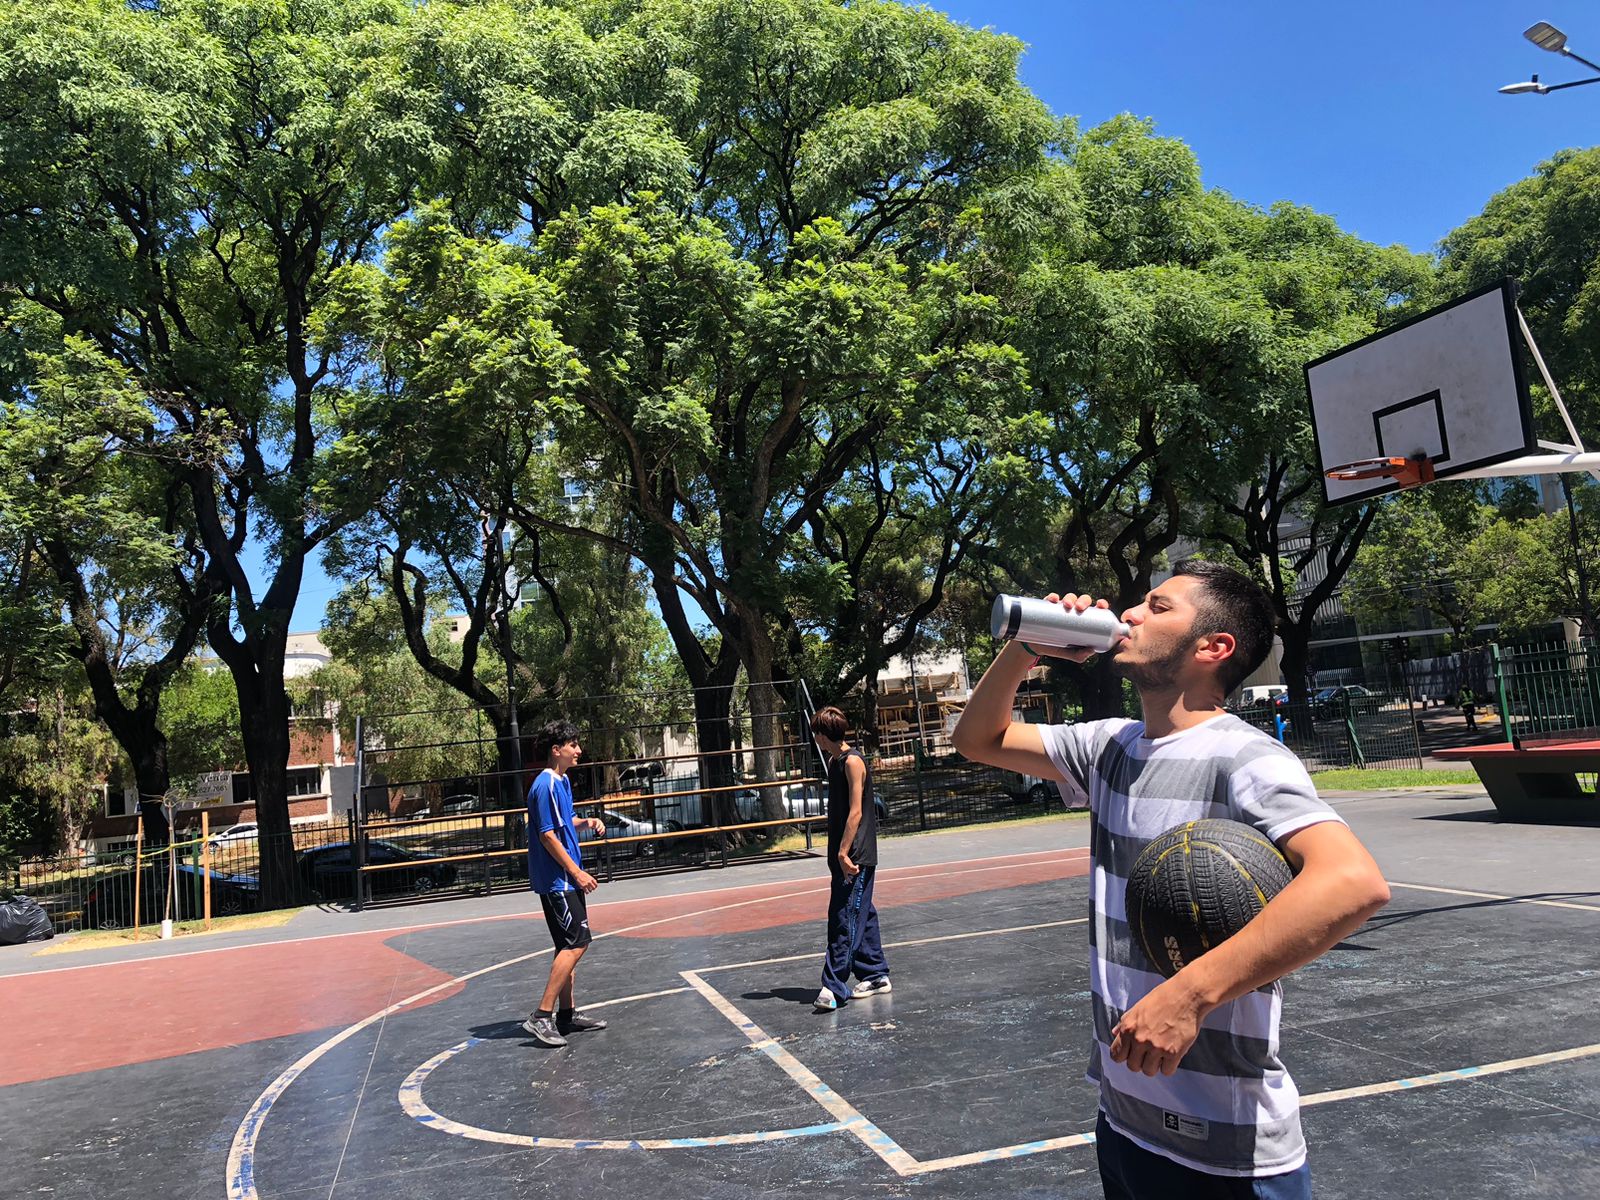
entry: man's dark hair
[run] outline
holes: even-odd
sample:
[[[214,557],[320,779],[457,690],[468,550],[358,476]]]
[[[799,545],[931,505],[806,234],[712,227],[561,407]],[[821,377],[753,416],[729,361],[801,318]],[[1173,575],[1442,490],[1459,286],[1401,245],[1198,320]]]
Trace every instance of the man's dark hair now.
[[[556,747],[579,739],[582,733],[574,723],[564,720],[554,720],[543,726],[534,737],[532,745],[532,761],[530,765],[541,769],[548,764],[551,751]]]
[[[1233,635],[1236,644],[1234,653],[1220,667],[1218,677],[1225,695],[1230,694],[1265,660],[1271,649],[1275,628],[1275,613],[1271,599],[1261,586],[1242,573],[1219,562],[1190,558],[1176,564],[1172,575],[1196,578],[1201,585],[1192,595],[1197,614],[1190,635],[1197,639],[1225,632]]]
[[[821,734],[837,742],[845,741],[850,728],[850,722],[842,710],[834,706],[827,706],[817,711],[810,722],[813,733]]]

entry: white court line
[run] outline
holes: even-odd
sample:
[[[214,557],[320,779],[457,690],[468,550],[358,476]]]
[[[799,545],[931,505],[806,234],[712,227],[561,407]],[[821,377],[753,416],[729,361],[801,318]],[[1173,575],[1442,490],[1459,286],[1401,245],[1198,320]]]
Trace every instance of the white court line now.
[[[372,934],[393,934],[499,921],[523,921],[537,916],[535,912],[512,912],[423,923],[358,929],[327,934],[259,941],[236,945],[207,947],[108,961],[4,972],[0,972],[0,980],[11,978],[169,961],[174,959],[255,949],[259,947],[302,944]],[[999,863],[1018,858],[1031,858],[1044,862],[1065,856],[1075,859],[1087,858],[1088,848],[1068,847],[1058,849],[987,856],[879,869],[878,879],[898,879],[897,873],[971,863]],[[719,894],[742,889],[781,886],[787,884],[808,885],[808,880],[796,879],[766,883],[730,882],[721,886],[615,900],[601,900],[588,905],[591,914],[612,906],[663,901]],[[788,896],[810,894],[820,889],[806,885],[802,890],[761,899],[780,899]],[[907,877],[912,878],[936,877],[942,873],[964,874],[971,872],[959,871]]]
[[[1568,1049],[1424,1075],[1320,1093],[1300,1098],[1302,1107],[1362,1097],[1415,1089],[1562,1062],[1571,1061],[1600,1055],[1600,1043]]]
[[[869,1120],[743,1013],[694,971],[682,971],[681,976],[751,1041],[752,1047],[762,1052],[790,1077],[840,1124],[843,1130],[857,1137],[899,1175],[904,1176],[916,1173],[919,1163],[884,1131]]]
[[[1489,899],[1503,902],[1581,911],[1600,912],[1600,905],[1596,905],[1513,896],[1477,891],[1391,881],[1387,881],[1390,886],[1441,894],[1462,896],[1481,899]]]
[[[437,1054],[412,1072],[400,1086],[398,1097],[402,1109],[420,1123],[436,1131],[475,1140],[527,1148],[555,1148],[597,1150],[658,1150],[765,1142],[838,1131],[846,1127],[840,1122],[774,1131],[689,1138],[635,1140],[621,1139],[572,1139],[512,1133],[469,1125],[436,1112],[422,1098],[422,1087],[431,1074],[451,1058],[480,1044],[483,1038],[470,1038]],[[1087,917],[1053,922],[889,942],[884,948],[899,948],[1085,923]],[[585,1011],[691,991],[691,986],[677,987],[584,1004]],[[816,959],[816,951],[807,954],[696,968],[696,973]],[[1080,1134],[1071,1139],[1057,1139],[1041,1148],[1079,1144]]]
[[[507,967],[552,953],[549,948],[503,961],[434,985],[364,1018],[309,1051],[285,1070],[259,1095],[239,1125],[230,1148],[226,1172],[229,1200],[260,1200],[254,1181],[255,1147],[271,1107],[295,1080],[328,1052],[371,1025],[440,991]],[[681,920],[830,890],[826,885],[764,897],[759,897],[688,913],[682,913],[595,935],[595,941]],[[1028,853],[953,861],[962,862],[997,862],[1024,857],[1047,861],[1064,853],[1079,857],[1087,856],[1086,849]],[[937,871],[902,878],[936,878],[951,874],[979,873],[983,868],[957,872]],[[440,923],[450,925],[471,923],[477,919]],[[895,870],[921,870],[924,864]],[[735,889],[706,889],[711,894]],[[676,895],[656,899],[675,899]],[[987,870],[1004,869],[998,865]]]
[[[230,1200],[258,1200],[253,1177],[255,1142],[272,1102],[307,1068],[330,1049],[380,1018],[441,990],[513,964],[550,953],[543,950],[483,968],[430,988],[356,1024],[303,1057],[262,1094],[239,1128],[229,1159]],[[841,1124],[841,1129],[846,1129],[860,1137],[902,1175],[912,1175],[999,1160],[1091,1143],[1094,1134],[1082,1133],[926,1161],[917,1161],[863,1117],[860,1125]],[[1324,1093],[1302,1098],[1302,1103],[1312,1105],[1357,1097],[1411,1089],[1587,1057],[1600,1053],[1600,1044],[1497,1063]],[[693,913],[682,913],[599,935],[614,936],[686,918],[783,899],[825,890],[819,887],[742,901]],[[776,1061],[779,1057],[774,1050],[788,1057],[803,1077],[808,1076],[822,1092],[854,1115],[860,1115],[791,1055],[774,1044],[771,1048],[758,1046]],[[735,1016],[724,1013],[738,1028],[755,1027],[728,1004]],[[926,943],[979,935],[974,933],[920,940]],[[701,979],[696,990],[721,995]],[[870,1129],[882,1139],[877,1145],[868,1140]],[[809,958],[814,955],[800,955],[773,961],[790,961]],[[1463,893],[1485,898],[1515,899],[1479,893]],[[1557,902],[1541,902],[1561,907],[1588,907]],[[742,964],[726,964],[701,970],[727,969]],[[1036,857],[1045,860],[1046,855],[1014,855],[1007,858]],[[1052,924],[1082,923],[1085,918],[1080,918]],[[934,875],[971,873],[935,871]],[[686,989],[668,989],[661,994],[672,994]],[[644,993],[628,999],[649,997],[652,993]],[[686,980],[693,972],[684,972]],[[762,1034],[762,1041],[772,1042]],[[732,889],[709,889],[714,892]],[[1423,886],[1398,884],[1394,886]],[[921,868],[902,868],[906,871]]]

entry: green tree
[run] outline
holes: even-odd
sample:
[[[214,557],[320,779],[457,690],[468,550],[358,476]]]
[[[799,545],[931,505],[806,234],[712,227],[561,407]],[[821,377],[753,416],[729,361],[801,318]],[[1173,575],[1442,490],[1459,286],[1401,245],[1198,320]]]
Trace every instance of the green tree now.
[[[1258,562],[1280,529],[1261,520],[1264,478],[1281,519],[1308,492],[1310,439],[1301,365],[1317,354],[1367,333],[1397,298],[1427,280],[1425,261],[1400,251],[1379,249],[1341,232],[1330,218],[1287,204],[1263,212],[1201,186],[1198,163],[1183,143],[1153,134],[1150,124],[1124,115],[1089,131],[1063,148],[1076,202],[1062,205],[1016,268],[1007,307],[1016,314],[1015,340],[1027,358],[1037,408],[1049,425],[1039,445],[1040,468],[1027,507],[1039,515],[985,552],[987,563],[1028,591],[1092,591],[1121,608],[1139,601],[1181,537],[1230,544],[1243,562]],[[1108,661],[1062,670],[1075,681],[1090,716],[1120,712],[1125,694]],[[1354,525],[1332,540],[1318,538],[1319,550],[1348,544]],[[1287,592],[1280,588],[1280,616],[1291,619]]]
[[[1563,150],[1538,166],[1534,174],[1494,195],[1481,213],[1448,234],[1440,243],[1439,286],[1444,295],[1457,295],[1510,276],[1518,280],[1518,302],[1580,435],[1591,443],[1600,435],[1600,148]],[[1600,586],[1592,555],[1583,554],[1579,520],[1568,521],[1569,546],[1563,557],[1571,564],[1578,613],[1573,615],[1586,629],[1600,628]],[[1553,399],[1536,379],[1534,390],[1537,422],[1548,435],[1564,443],[1571,438],[1554,413]],[[1569,507],[1573,507],[1571,477],[1563,474],[1561,482]]]
[[[0,715],[0,855],[30,855],[74,852],[89,820],[100,811],[105,783],[119,784],[119,752],[115,742],[94,715],[92,700],[68,677],[40,689],[24,710]]]
[[[185,487],[168,473],[175,460],[173,448],[154,437],[143,396],[82,338],[64,338],[56,352],[31,355],[31,377],[15,399],[0,402],[0,517],[47,578],[53,612],[24,613],[24,643],[53,635],[78,662],[98,715],[131,763],[142,815],[157,812],[170,787],[169,744],[160,716],[163,695],[199,639],[221,592],[199,544]],[[67,628],[54,631],[64,610]]]
[[[1213,451],[1225,469],[1203,476],[1204,507],[1196,526],[1203,544],[1226,546],[1246,571],[1259,577],[1273,599],[1282,649],[1281,666],[1297,713],[1307,712],[1310,644],[1322,613],[1338,594],[1378,508],[1374,504],[1325,507],[1301,365],[1402,318],[1412,304],[1429,299],[1432,283],[1429,260],[1398,247],[1377,247],[1339,229],[1333,218],[1283,202],[1264,212],[1239,206],[1232,212],[1233,241],[1243,256],[1235,269],[1253,279],[1272,315],[1272,348],[1267,359],[1269,376],[1251,420],[1229,431]]]
[[[615,488],[577,483],[585,464],[558,446],[551,435],[583,376],[581,365],[552,326],[561,292],[523,248],[466,237],[450,225],[442,207],[431,207],[392,229],[383,268],[346,270],[318,317],[328,342],[357,348],[373,368],[348,395],[341,412],[342,438],[333,456],[367,497],[368,514],[334,539],[330,561],[347,579],[379,578],[392,596],[407,646],[424,670],[485,711],[495,728],[507,804],[519,800],[511,731],[603,694],[616,698],[605,711],[571,712],[597,731],[623,725],[647,674],[647,648],[661,626],[645,609],[647,589],[634,564],[632,521]],[[456,640],[438,648],[428,629],[441,610],[457,618]],[[596,731],[591,758],[621,752]],[[514,721],[508,690],[518,697]]]
[[[1446,522],[1435,503],[1434,492],[1426,490],[1398,494],[1384,503],[1354,559],[1342,595],[1344,607],[1361,621],[1403,629],[1422,611],[1450,628],[1455,649],[1469,645],[1485,614],[1478,590],[1481,580],[1472,575],[1462,551],[1493,522],[1494,513],[1486,507],[1475,507],[1464,526]]]
[[[176,673],[169,684],[161,706],[161,727],[170,748],[169,765],[177,790],[191,789],[200,776],[211,772],[238,769],[245,765],[237,692],[228,673],[191,659]]]
[[[581,373],[552,415],[557,438],[594,487],[616,487],[638,529],[631,546],[649,573],[658,606],[696,692],[703,749],[723,744],[735,677],[747,671],[757,745],[771,745],[787,549],[874,440],[914,413],[968,398],[980,404],[1015,380],[1015,361],[986,338],[994,309],[948,255],[950,226],[988,191],[1035,167],[1055,125],[1015,78],[1018,43],[891,3],[649,1],[580,6],[587,43],[552,22],[529,36],[557,38],[583,61],[604,61],[612,93],[559,91],[540,112],[538,138],[508,144],[486,132],[536,120],[497,103],[498,77],[475,69],[431,73],[465,134],[445,173],[473,198],[501,195],[515,204],[450,202],[462,243],[452,259],[491,260],[472,244],[509,237],[532,248],[494,261],[507,293],[531,270],[554,285],[553,321]],[[522,64],[517,29],[493,30],[486,14],[471,42],[499,63]],[[388,345],[384,327],[409,321],[375,304],[365,336]],[[574,532],[573,524],[536,511],[523,518],[552,532]],[[685,597],[710,619],[709,632],[696,627]],[[482,309],[450,321],[489,322]],[[757,769],[768,776],[774,764],[763,751]],[[504,375],[502,388],[530,386]]]
[[[63,337],[79,339],[144,396],[153,430],[172,438],[179,457],[170,477],[184,487],[210,577],[228,598],[206,625],[207,639],[234,679],[264,834],[261,883],[268,901],[286,900],[294,885],[285,784],[289,737],[283,671],[285,640],[307,557],[349,517],[323,492],[332,364],[309,337],[308,316],[331,273],[372,253],[379,233],[411,206],[414,180],[434,154],[432,114],[419,109],[398,68],[394,50],[417,10],[396,0],[297,0],[266,6],[247,0],[188,0],[137,6],[106,0],[21,0],[0,14],[0,126],[9,152],[0,197],[0,288],[58,320]],[[253,541],[271,550],[265,587],[258,591],[243,566]]]

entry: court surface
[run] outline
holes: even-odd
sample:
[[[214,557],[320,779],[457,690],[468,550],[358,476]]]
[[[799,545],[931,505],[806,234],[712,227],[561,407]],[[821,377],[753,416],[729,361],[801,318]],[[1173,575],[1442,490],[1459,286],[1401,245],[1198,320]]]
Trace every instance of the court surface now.
[[[1076,819],[885,840],[877,893],[895,991],[824,1015],[813,1013],[827,884],[820,859],[616,882],[591,897],[596,942],[579,971],[579,1005],[612,1023],[557,1052],[540,1048],[518,1028],[548,970],[548,935],[530,894],[361,914],[307,912],[286,928],[56,956],[0,947],[0,1173],[6,1197],[503,1198],[561,1194],[659,1199],[763,1196],[1096,1197],[1093,1087],[1082,1078],[1088,1043],[1085,820]],[[1286,985],[1283,1055],[1300,1088],[1318,1197],[1600,1197],[1600,823],[1502,824],[1480,790],[1334,798],[1384,868],[1395,898],[1369,925]]]

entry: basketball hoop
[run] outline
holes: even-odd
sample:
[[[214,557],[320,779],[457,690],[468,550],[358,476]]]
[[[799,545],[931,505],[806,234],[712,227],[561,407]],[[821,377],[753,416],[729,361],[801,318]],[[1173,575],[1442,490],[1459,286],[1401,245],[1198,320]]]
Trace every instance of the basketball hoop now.
[[[1400,488],[1404,489],[1435,481],[1435,474],[1431,458],[1425,454],[1414,458],[1392,456],[1364,459],[1327,469],[1324,475],[1331,480],[1349,482],[1388,477],[1394,479]]]

